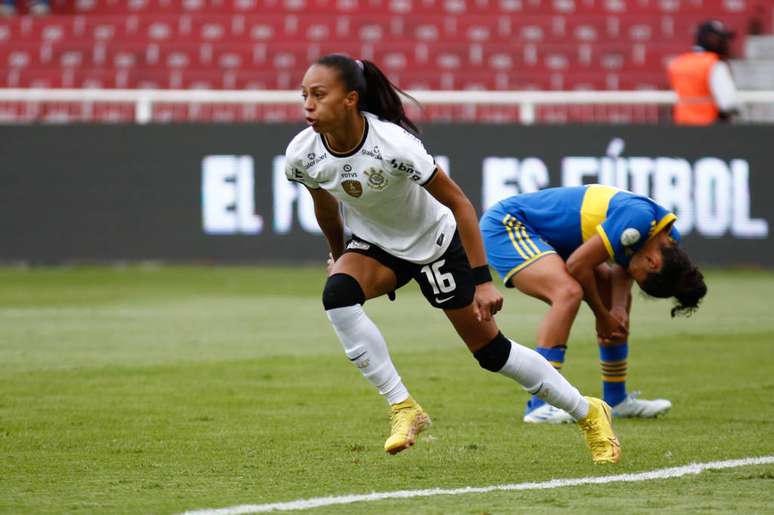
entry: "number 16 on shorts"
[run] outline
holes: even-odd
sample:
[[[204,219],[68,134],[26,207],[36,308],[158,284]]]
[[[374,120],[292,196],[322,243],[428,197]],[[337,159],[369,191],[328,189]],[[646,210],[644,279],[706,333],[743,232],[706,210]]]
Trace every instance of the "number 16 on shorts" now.
[[[456,283],[453,274],[449,272],[445,273],[441,271],[441,267],[446,263],[445,258],[431,264],[423,266],[420,271],[424,274],[435,295],[434,301],[438,304],[442,304],[454,298],[454,295],[444,295],[453,292],[456,288]]]

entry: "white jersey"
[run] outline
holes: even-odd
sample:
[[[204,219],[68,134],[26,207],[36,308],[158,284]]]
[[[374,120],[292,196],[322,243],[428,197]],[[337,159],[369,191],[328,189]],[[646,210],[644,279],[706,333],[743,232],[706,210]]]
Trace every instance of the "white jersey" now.
[[[451,211],[428,193],[422,186],[432,179],[436,171],[434,159],[428,154],[420,140],[398,125],[382,120],[370,113],[365,113],[365,135],[360,145],[346,154],[338,154],[330,150],[321,135],[308,128],[297,135],[290,143],[286,151],[286,175],[289,180],[299,182],[312,189],[324,188],[342,203],[344,222],[358,238],[378,246],[394,256],[419,264],[431,263],[446,251],[457,226]]]

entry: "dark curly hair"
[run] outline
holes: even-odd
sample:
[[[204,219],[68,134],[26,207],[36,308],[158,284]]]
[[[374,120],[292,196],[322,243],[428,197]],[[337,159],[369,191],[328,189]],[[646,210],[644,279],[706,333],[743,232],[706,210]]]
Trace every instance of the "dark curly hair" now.
[[[689,316],[698,309],[700,302],[707,292],[707,288],[702,274],[692,262],[686,252],[676,245],[665,245],[661,247],[662,265],[660,272],[652,272],[648,274],[645,280],[641,285],[641,289],[648,295],[659,298],[675,297],[675,303],[671,310],[671,317],[678,315]]]

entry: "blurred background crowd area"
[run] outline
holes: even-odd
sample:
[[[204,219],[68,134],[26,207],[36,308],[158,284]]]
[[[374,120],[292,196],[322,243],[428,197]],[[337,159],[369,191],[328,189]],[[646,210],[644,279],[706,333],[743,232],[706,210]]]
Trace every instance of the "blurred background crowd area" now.
[[[271,90],[296,89],[308,64],[323,54],[341,52],[377,63],[400,88],[413,90],[668,90],[667,65],[672,58],[691,49],[696,25],[709,18],[720,19],[737,34],[732,43],[730,65],[739,90],[774,89],[774,39],[771,35],[774,0],[257,0],[95,0],[5,1],[5,16],[0,18],[0,88],[45,88]],[[273,117],[281,121],[298,118],[298,109],[274,111]],[[0,109],[3,119],[11,118],[18,106],[4,104]]]

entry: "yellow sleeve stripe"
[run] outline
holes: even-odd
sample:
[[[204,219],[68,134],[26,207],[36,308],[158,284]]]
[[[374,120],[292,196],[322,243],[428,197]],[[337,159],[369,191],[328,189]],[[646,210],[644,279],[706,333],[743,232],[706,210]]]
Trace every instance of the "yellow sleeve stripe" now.
[[[614,257],[614,252],[612,246],[606,233],[604,229],[600,224],[596,228],[598,234],[600,235],[610,257]]]
[[[666,227],[670,223],[677,219],[676,215],[672,213],[669,213],[662,218],[651,230],[649,234],[649,238],[654,236]]]

